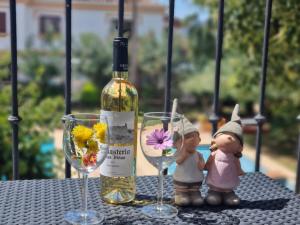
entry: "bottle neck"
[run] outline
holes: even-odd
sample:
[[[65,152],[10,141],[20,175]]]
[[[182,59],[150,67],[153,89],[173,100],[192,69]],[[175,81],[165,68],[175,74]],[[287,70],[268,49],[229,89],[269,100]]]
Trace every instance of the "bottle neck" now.
[[[125,76],[129,77],[128,76],[128,39],[126,38],[121,37],[117,37],[114,39],[113,46],[113,69],[112,67],[113,73],[113,77],[117,78],[121,78],[125,79]]]
[[[113,71],[112,77],[115,79],[119,79],[128,80],[128,71]]]

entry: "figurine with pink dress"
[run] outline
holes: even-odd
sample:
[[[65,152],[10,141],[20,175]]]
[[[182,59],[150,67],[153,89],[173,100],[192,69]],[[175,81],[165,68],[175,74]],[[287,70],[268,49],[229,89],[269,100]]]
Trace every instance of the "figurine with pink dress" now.
[[[209,188],[205,201],[210,205],[217,205],[224,204],[230,206],[236,206],[240,204],[240,199],[234,191],[240,183],[239,176],[244,174],[240,164],[240,159],[243,146],[243,135],[240,117],[238,116],[239,106],[238,103],[233,110],[231,120],[222,126],[213,136],[210,156],[206,163],[205,168],[208,172],[206,179],[206,183]]]

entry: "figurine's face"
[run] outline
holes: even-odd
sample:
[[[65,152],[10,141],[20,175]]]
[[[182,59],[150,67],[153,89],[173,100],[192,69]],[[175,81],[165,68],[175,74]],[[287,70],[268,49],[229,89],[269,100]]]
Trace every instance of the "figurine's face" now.
[[[219,149],[226,152],[236,153],[240,151],[241,151],[242,147],[239,140],[238,139],[234,134],[228,133],[221,133],[217,135],[214,140]]]
[[[201,140],[201,139],[198,132],[191,132],[193,133],[186,134],[184,137],[184,144],[183,142],[184,147],[187,151],[191,150],[192,151],[196,150],[195,149],[198,145]]]
[[[193,132],[185,135],[184,134],[184,139],[183,144],[181,138],[174,143],[175,147],[178,149],[180,149],[182,145],[182,150],[187,151],[191,153],[193,153],[201,140],[201,139],[198,132]]]

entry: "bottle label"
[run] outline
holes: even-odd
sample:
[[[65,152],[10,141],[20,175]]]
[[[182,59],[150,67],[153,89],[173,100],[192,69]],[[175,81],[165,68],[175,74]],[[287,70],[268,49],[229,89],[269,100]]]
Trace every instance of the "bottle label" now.
[[[110,141],[110,145],[108,153],[106,158],[100,167],[100,173],[105,176],[114,177],[125,177],[134,175],[134,139],[135,135],[134,126],[134,111],[128,112],[121,112],[107,111],[101,110],[100,114],[106,116],[109,126]]]

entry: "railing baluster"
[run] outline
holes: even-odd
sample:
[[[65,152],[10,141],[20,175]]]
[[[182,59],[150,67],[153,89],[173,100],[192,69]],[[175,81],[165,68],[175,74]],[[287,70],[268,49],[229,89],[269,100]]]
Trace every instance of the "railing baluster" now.
[[[260,99],[259,110],[258,114],[254,118],[257,122],[256,144],[256,154],[255,167],[255,171],[259,171],[260,167],[260,155],[261,151],[262,131],[262,127],[265,122],[266,119],[264,115],[265,108],[264,107],[265,94],[266,84],[267,66],[268,58],[269,36],[270,24],[271,16],[272,4],[272,0],[267,0],[266,2],[265,15],[264,36],[263,44],[262,63],[262,68],[260,84]]]
[[[71,30],[72,32],[71,25],[71,21],[72,1],[70,0],[66,0],[65,3],[66,24],[66,67],[65,88],[65,113],[66,115],[71,113],[71,63]],[[66,159],[65,161],[65,177],[70,179],[71,175],[71,169],[70,165]]]
[[[17,64],[17,43],[16,20],[16,0],[10,0],[10,18],[11,40],[11,77],[12,99],[12,115],[8,116],[8,120],[11,124],[12,128],[12,150],[13,172],[13,179],[15,180],[19,179],[19,160],[18,141],[19,143],[18,136],[18,132],[19,128],[18,124],[20,120],[20,118],[18,114],[18,106],[17,83],[17,77],[18,73]]]
[[[175,0],[169,0],[169,21],[168,40],[167,59],[167,63],[165,79],[165,83],[164,102],[164,112],[170,112],[171,108],[171,91],[172,71],[172,56],[173,38],[173,34],[174,18]],[[169,169],[165,169],[163,172],[164,175],[167,175]],[[167,124],[164,124],[164,129],[167,130]]]
[[[222,53],[223,35],[223,31],[224,11],[224,0],[220,0],[219,2],[218,19],[218,27],[216,43],[216,54],[215,58],[216,62],[215,75],[214,94],[213,103],[213,112],[211,116],[209,118],[212,124],[212,134],[214,134],[217,130],[217,126],[219,119],[219,99],[220,79],[220,73],[221,65]]]
[[[169,21],[168,40],[168,45],[167,60],[167,64],[165,80],[165,85],[164,104],[164,111],[166,112],[170,112],[171,108],[171,91],[172,71],[172,56],[173,38],[173,34],[174,16],[175,0],[169,0]]]
[[[123,37],[123,32],[124,16],[124,0],[119,0],[118,16],[118,37]]]
[[[298,152],[297,168],[296,180],[295,191],[296,193],[300,194],[300,133],[299,131],[298,143],[297,154]],[[300,124],[300,115],[298,115],[297,119],[299,126]],[[300,129],[299,130],[300,132]]]

